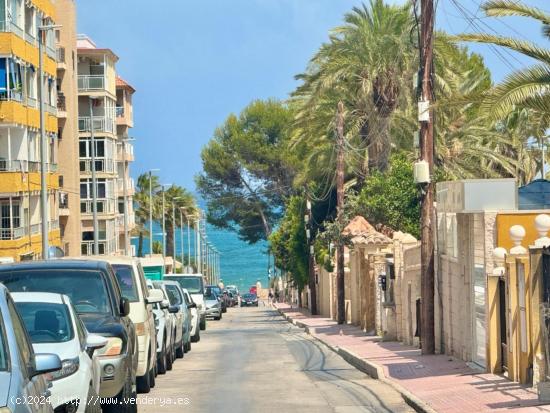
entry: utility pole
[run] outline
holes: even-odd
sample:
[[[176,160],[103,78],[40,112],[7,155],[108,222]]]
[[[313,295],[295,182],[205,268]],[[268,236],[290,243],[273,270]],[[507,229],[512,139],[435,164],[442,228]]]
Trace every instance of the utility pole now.
[[[312,236],[312,216],[311,201],[308,199],[306,203],[307,211],[306,234],[308,242],[309,258],[308,262],[309,276],[310,302],[310,309],[312,315],[318,315],[316,293],[315,271],[314,248]]]
[[[434,185],[431,178],[428,182],[424,183],[422,189],[421,212],[421,332],[421,342],[422,354],[435,354],[434,316],[434,244],[433,223],[434,211],[433,207],[434,201]],[[434,5],[433,0],[421,0],[421,27],[420,60],[421,98],[424,104],[428,106],[428,118],[420,120],[420,150],[421,160],[428,163],[430,178],[433,174],[434,158],[434,115],[432,105],[434,99],[433,88],[433,47],[434,25]]]
[[[340,230],[343,230],[344,220],[344,170],[345,166],[344,161],[344,106],[341,100],[338,104],[337,123],[337,173],[336,177],[337,195],[337,219]],[[337,299],[337,320],[338,324],[345,324],[345,296],[344,263],[344,244],[342,238],[337,242],[337,275],[336,279]]]

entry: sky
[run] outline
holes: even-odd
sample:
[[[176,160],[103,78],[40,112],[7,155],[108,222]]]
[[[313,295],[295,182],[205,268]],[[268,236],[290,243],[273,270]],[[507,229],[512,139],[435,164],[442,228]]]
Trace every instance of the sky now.
[[[229,114],[238,112],[254,99],[276,98],[285,99],[297,84],[293,76],[303,71],[308,61],[322,42],[327,40],[329,30],[342,22],[343,15],[362,2],[352,0],[167,0],[81,0],[77,2],[78,18],[78,32],[87,34],[101,47],[110,48],[120,57],[116,71],[135,88],[134,105],[135,127],[131,134],[134,139],[136,160],[132,166],[133,176],[152,168],[160,168],[161,182],[179,184],[194,192],[194,176],[201,171],[200,151]],[[541,41],[540,27],[520,18],[495,19],[485,17],[479,7],[481,0],[439,0],[436,26],[454,34],[479,29],[490,33],[494,30],[500,34]],[[503,52],[498,53],[486,46],[472,45],[472,49],[482,54],[496,81],[529,63],[526,59]],[[548,0],[525,0],[528,4],[549,10]]]

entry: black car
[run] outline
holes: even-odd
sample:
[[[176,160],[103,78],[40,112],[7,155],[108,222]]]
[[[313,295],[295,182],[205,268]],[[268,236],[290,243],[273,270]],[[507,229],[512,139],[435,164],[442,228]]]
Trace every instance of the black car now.
[[[135,398],[136,371],[138,358],[138,353],[135,328],[128,316],[130,309],[129,300],[121,295],[121,290],[111,265],[102,261],[62,260],[38,261],[0,266],[0,281],[12,292],[49,292],[63,294],[69,296],[75,309],[89,332],[105,336],[109,340],[107,345],[98,351],[102,376],[99,396],[105,398],[117,397],[122,403],[102,405],[104,411],[117,412],[134,412],[136,408],[135,402],[125,402]]]
[[[248,306],[258,306],[258,299],[256,295],[257,294],[247,293],[241,296],[241,307]]]

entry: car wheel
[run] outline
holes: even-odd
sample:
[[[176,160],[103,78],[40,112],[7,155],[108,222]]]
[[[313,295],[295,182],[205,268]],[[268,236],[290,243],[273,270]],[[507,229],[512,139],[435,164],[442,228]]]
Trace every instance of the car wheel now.
[[[150,378],[150,384],[151,388],[154,388],[156,384],[155,371],[155,369],[153,368],[151,368],[149,373],[151,377]]]
[[[132,376],[130,371],[127,371],[127,378],[124,387],[121,391],[116,397],[118,402],[114,404],[107,404],[102,406],[102,411],[109,413],[132,413],[137,412],[136,396],[132,389]]]
[[[200,329],[201,330],[205,330],[206,328],[206,317],[203,320],[202,318],[199,325]]]
[[[184,349],[185,344],[184,343],[184,339],[183,336],[180,344],[176,350],[176,358],[180,358],[180,359],[184,357],[185,350]]]
[[[101,413],[102,411],[101,406],[99,401],[99,397],[97,393],[93,387],[91,386],[88,393],[88,401],[86,405],[85,412],[86,413]]]
[[[149,393],[151,389],[152,385],[151,383],[152,369],[151,369],[143,376],[137,377],[136,383],[137,385],[137,392],[140,393]]]
[[[157,363],[157,370],[159,374],[166,374],[167,368],[166,369],[167,361],[166,347],[164,342],[162,348],[160,355],[158,356]]]
[[[172,344],[169,349],[167,356],[166,363],[166,367],[167,371],[168,371],[172,370],[174,359],[174,348],[173,344]]]
[[[222,310],[223,313],[226,313],[227,311],[227,307],[224,307]]]
[[[192,338],[191,336],[191,341],[187,342],[185,345],[185,349],[184,349],[186,353],[190,351],[191,349],[191,344]]]
[[[196,332],[195,333],[191,338],[191,342],[195,342],[195,343],[200,341],[200,329],[198,328],[196,328]]]

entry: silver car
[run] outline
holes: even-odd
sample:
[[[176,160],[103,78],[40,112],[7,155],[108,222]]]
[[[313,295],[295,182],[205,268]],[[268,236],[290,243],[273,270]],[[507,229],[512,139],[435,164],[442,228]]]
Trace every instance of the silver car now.
[[[204,301],[206,308],[206,317],[212,317],[216,320],[220,320],[222,317],[222,308],[220,300],[212,288],[206,287],[204,295]]]
[[[61,369],[61,360],[56,354],[35,354],[24,324],[17,311],[14,303],[6,287],[0,285],[0,313],[1,318],[0,335],[0,412],[27,413],[48,413],[53,411],[50,398],[49,385],[46,374]]]

